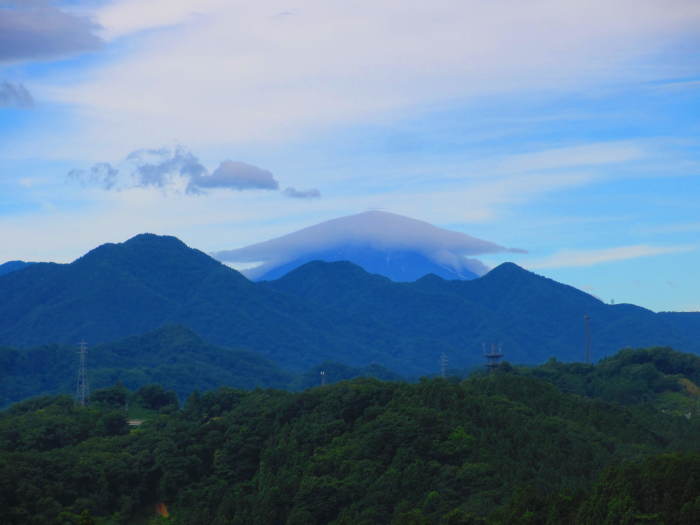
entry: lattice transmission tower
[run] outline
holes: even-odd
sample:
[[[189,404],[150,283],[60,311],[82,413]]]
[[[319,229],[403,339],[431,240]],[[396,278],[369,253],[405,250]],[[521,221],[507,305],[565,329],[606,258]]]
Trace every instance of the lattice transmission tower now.
[[[492,343],[488,349],[484,343],[482,346],[482,350],[483,354],[487,361],[485,366],[487,367],[490,372],[492,372],[500,366],[500,360],[504,355],[502,351],[502,344],[495,345],[497,344]]]
[[[441,375],[442,379],[447,377],[448,357],[445,353],[442,353],[440,357],[440,365]]]

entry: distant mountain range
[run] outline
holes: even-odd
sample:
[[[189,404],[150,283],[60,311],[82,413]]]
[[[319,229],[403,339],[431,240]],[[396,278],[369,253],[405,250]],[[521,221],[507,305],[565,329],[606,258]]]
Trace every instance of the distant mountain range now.
[[[184,325],[211,344],[251,350],[285,370],[299,373],[327,360],[362,367],[375,362],[405,376],[437,372],[441,353],[448,357],[450,367],[460,368],[482,364],[482,343],[501,343],[507,360],[517,363],[540,363],[553,355],[564,362],[583,359],[583,315],[590,315],[594,359],[627,347],[672,346],[680,351],[700,352],[700,314],[670,313],[657,314],[631,304],[608,305],[579,290],[529,272],[509,262],[481,277],[470,281],[447,281],[431,274],[411,283],[397,283],[347,262],[310,262],[274,281],[255,283],[200,251],[191,249],[175,238],[142,233],[124,243],[103,245],[70,264],[38,263],[0,277],[0,345],[25,348],[50,343],[74,344],[83,339],[93,345],[147,332],[168,324]]]
[[[473,279],[487,272],[488,268],[478,260],[470,257],[478,254],[522,251],[508,248],[458,232],[439,228],[426,222],[387,212],[375,210],[331,220],[267,241],[238,249],[217,252],[212,255],[222,261],[263,263],[243,273],[252,280],[273,280],[308,262],[319,260],[328,262],[349,261],[372,273],[380,274],[399,282],[409,282],[431,273],[446,279]]]

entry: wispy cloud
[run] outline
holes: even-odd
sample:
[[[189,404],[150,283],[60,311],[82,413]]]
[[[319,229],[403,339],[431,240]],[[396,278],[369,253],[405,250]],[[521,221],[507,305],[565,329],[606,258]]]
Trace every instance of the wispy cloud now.
[[[622,163],[640,159],[645,157],[647,153],[640,145],[630,141],[613,141],[609,142],[592,143],[562,148],[558,148],[507,157],[501,164],[501,169],[512,172],[525,172],[568,169],[574,167],[589,167]]]
[[[682,222],[684,223],[668,224],[662,225],[646,228],[645,229],[646,232],[655,233],[689,233],[700,232],[700,222]]]
[[[620,261],[644,257],[668,254],[686,253],[697,250],[698,246],[690,245],[664,246],[638,245],[632,245],[594,250],[569,250],[561,251],[550,256],[537,260],[526,262],[525,266],[532,269],[540,269],[574,267],[586,267],[604,263]]]
[[[4,107],[25,108],[30,108],[34,106],[34,100],[28,89],[22,84],[16,84],[5,81],[0,83],[0,108]]]
[[[700,79],[693,79],[671,80],[651,83],[651,89],[673,91],[677,91],[689,89],[700,89]]]
[[[652,63],[650,58],[671,35],[679,40],[700,30],[700,13],[695,0],[673,0],[673,8],[654,0],[622,0],[588,3],[569,1],[537,3],[510,2],[507,9],[499,2],[437,0],[431,3],[363,0],[353,8],[343,3],[302,0],[295,4],[297,16],[273,17],[281,11],[279,4],[252,3],[241,0],[123,0],[107,4],[96,13],[108,39],[148,30],[130,52],[93,71],[85,80],[49,90],[53,99],[89,109],[88,131],[92,136],[107,128],[116,136],[164,142],[175,136],[189,143],[221,140],[275,140],[336,124],[351,123],[437,103],[544,88],[555,92],[629,81],[649,81],[669,65]]]
[[[177,26],[217,11],[226,5],[227,0],[150,0],[146,2],[139,0],[122,0],[108,3],[96,12],[98,22],[102,28],[101,33],[105,39],[110,40],[143,31]]]
[[[0,62],[55,58],[98,49],[103,41],[95,34],[98,26],[88,18],[74,14],[60,8],[52,6],[50,2],[13,0],[0,2]]]
[[[76,181],[85,186],[96,186],[106,190],[110,190],[116,187],[119,170],[115,168],[109,163],[98,163],[85,170],[80,170],[76,169],[72,170],[68,173],[68,178]]]

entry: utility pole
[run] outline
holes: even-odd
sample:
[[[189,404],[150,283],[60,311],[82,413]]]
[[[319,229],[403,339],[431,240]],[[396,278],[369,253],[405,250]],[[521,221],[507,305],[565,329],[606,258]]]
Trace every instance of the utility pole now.
[[[81,406],[85,406],[88,404],[89,396],[89,387],[87,375],[86,358],[87,360],[87,344],[83,341],[79,343],[79,348],[78,352],[79,356],[79,362],[76,392],[76,402]]]

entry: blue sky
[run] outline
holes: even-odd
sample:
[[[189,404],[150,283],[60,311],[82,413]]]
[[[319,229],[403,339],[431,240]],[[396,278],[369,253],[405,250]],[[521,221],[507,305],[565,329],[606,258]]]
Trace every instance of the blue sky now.
[[[700,310],[700,5],[696,0],[520,1],[505,0],[329,2],[320,0],[272,1],[259,6],[237,0],[57,1],[0,1],[0,259],[69,261],[102,242],[118,242],[143,231],[175,235],[205,252],[237,248],[342,215],[378,208],[420,219],[500,244],[527,250],[527,254],[495,254],[481,258],[491,266],[508,259],[541,274],[583,289],[607,301],[630,302],[656,310]]]

